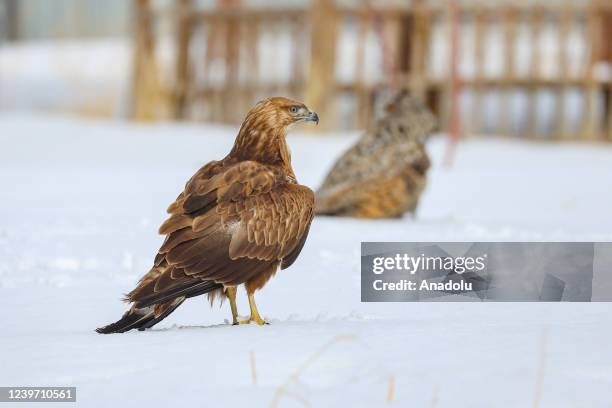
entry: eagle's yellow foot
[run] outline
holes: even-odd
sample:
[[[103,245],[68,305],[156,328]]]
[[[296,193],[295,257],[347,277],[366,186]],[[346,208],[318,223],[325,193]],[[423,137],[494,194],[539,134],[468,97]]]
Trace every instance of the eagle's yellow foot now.
[[[252,322],[254,322],[261,326],[262,325],[269,324],[269,323],[265,321],[265,320],[258,316],[256,317],[250,317],[249,319],[239,320],[238,323],[241,324],[249,324]]]
[[[251,293],[252,294],[248,294],[249,306],[250,306],[251,314],[249,318],[250,319],[241,320],[240,319],[239,324],[249,324],[252,322],[254,322],[261,326],[265,324],[270,324],[263,319],[262,319],[258,312],[257,307],[255,303],[254,295]]]

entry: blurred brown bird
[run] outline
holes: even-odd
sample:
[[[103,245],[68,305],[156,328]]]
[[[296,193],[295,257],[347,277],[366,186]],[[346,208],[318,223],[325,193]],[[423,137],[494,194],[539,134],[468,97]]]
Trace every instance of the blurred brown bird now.
[[[400,217],[406,212],[415,212],[418,205],[419,197],[425,186],[425,178],[430,162],[424,147],[425,142],[436,125],[435,117],[419,102],[410,96],[407,91],[400,91],[386,107],[384,116],[360,138],[358,142],[343,154],[336,162],[316,194],[316,213],[326,215],[349,216],[361,218],[387,218]]]
[[[167,210],[171,217],[158,229],[166,238],[155,259],[153,268],[142,277],[135,289],[126,295],[125,301],[133,304],[118,322],[96,329],[100,333],[124,332],[135,328],[141,330],[152,327],[170,314],[188,298],[208,293],[211,302],[217,296],[229,298],[234,324],[254,322],[264,324],[255,304],[254,292],[262,288],[275,273],[278,267],[287,268],[296,260],[306,240],[313,215],[314,195],[310,189],[298,183],[291,165],[290,155],[285,139],[289,127],[297,122],[312,121],[319,122],[317,114],[308,110],[304,104],[283,97],[275,97],[261,101],[250,110],[243,123],[231,151],[224,159],[206,164],[187,183],[184,190]],[[239,321],[235,298],[237,285],[245,284],[251,312],[250,319]]]

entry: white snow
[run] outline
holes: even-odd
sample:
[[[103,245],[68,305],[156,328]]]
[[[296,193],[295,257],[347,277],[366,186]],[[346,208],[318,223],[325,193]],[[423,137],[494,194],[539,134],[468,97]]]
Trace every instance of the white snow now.
[[[126,306],[119,299],[149,267],[162,238],[155,233],[167,207],[193,172],[203,163],[223,156],[230,148],[236,128],[206,125],[137,125],[32,116],[0,115],[0,385],[78,386],[78,406],[270,406],[281,389],[280,406],[385,406],[390,378],[394,379],[393,406],[430,407],[523,407],[532,405],[539,362],[544,357],[541,407],[609,407],[612,400],[611,325],[609,304],[455,303],[360,303],[360,241],[513,240],[612,240],[612,145],[543,144],[484,139],[461,142],[451,169],[441,167],[446,140],[437,137],[428,144],[434,165],[418,216],[392,221],[363,221],[316,217],[301,258],[289,269],[281,272],[256,296],[262,313],[273,323],[268,326],[230,326],[228,305],[209,307],[203,298],[192,299],[151,331],[101,336],[92,330],[119,318]],[[294,168],[301,182],[315,188],[337,155],[354,140],[356,134],[316,136],[290,134]],[[249,310],[241,291],[239,310],[246,315]],[[251,378],[251,355],[256,363],[256,385]]]

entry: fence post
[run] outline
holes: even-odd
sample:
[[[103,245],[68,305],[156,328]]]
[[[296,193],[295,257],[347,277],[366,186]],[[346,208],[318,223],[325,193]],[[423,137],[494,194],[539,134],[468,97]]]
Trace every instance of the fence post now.
[[[597,105],[598,90],[597,79],[595,75],[595,71],[597,64],[601,59],[600,48],[601,20],[597,10],[597,1],[595,0],[587,5],[586,13],[587,17],[586,27],[588,42],[588,52],[584,68],[585,69],[583,86],[583,93],[585,101],[585,106],[583,116],[583,122],[581,132],[581,138],[585,140],[592,140],[598,137],[599,130],[597,120]]]
[[[4,3],[5,11],[4,13],[3,24],[6,24],[6,29],[5,31],[6,39],[10,41],[15,41],[19,40],[22,34],[21,29],[20,9],[19,7],[18,0],[6,0]],[[2,40],[1,36],[0,40]]]
[[[425,103],[427,102],[427,55],[429,42],[430,30],[428,19],[429,11],[427,10],[423,0],[415,0],[412,5],[410,15],[404,17],[404,21],[400,51],[400,70],[407,75],[408,80],[407,84],[412,94]]]
[[[157,69],[155,55],[155,47],[153,33],[152,14],[150,0],[136,0],[133,7],[135,15],[133,69],[132,74],[131,105],[129,115],[137,120],[152,120],[156,118],[156,110],[161,97],[161,92],[157,75]]]
[[[232,106],[240,106],[241,100],[241,93],[239,90],[239,71],[240,57],[241,27],[245,20],[236,18],[228,18],[225,22],[225,82],[225,94],[223,98],[223,116],[222,118],[223,122],[238,122],[242,119],[241,114],[237,116]],[[236,11],[239,4],[226,0],[222,6],[225,10],[230,10],[232,6]]]
[[[605,5],[600,1],[598,4],[600,14],[602,15],[602,37],[600,40],[601,44],[609,44],[609,42],[612,37],[612,7],[609,3]],[[606,127],[604,131],[604,136],[607,141],[612,142],[612,82],[608,80],[607,84],[602,84],[601,86],[604,90],[605,100],[607,104],[607,110],[604,114]],[[612,67],[612,47],[608,45],[603,47],[602,48],[602,61]]]
[[[172,113],[175,119],[185,119],[190,78],[189,65],[189,47],[191,36],[192,24],[192,8],[191,0],[178,0],[177,7],[177,18],[176,22],[177,36],[176,77],[176,82],[173,96],[172,107]]]
[[[339,20],[332,0],[313,0],[311,7],[311,51],[309,72],[305,99],[308,107],[318,112],[321,118],[320,129],[331,129],[335,123],[334,97],[336,93],[335,68],[336,48]]]

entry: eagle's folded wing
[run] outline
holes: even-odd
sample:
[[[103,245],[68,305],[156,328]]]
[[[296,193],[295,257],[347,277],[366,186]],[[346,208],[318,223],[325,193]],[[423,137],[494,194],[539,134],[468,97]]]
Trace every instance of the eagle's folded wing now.
[[[289,255],[293,255],[291,260],[282,264],[283,269],[289,266],[298,255],[291,253],[295,250],[300,251],[308,232],[313,215],[314,195],[311,190],[306,187],[293,184],[285,184],[266,193],[255,195],[243,201],[229,203],[222,206],[220,210],[229,215],[236,213],[240,221],[233,229],[229,252],[230,258],[235,259],[245,257],[263,260],[285,260]]]
[[[176,294],[190,296],[190,287],[196,290],[206,282],[229,285],[241,284],[269,268],[272,263],[281,262],[281,268],[289,267],[297,257],[305,241],[313,215],[314,195],[310,189],[290,182],[281,170],[255,162],[247,161],[223,168],[204,168],[187,183],[185,190],[169,208],[171,216],[160,228],[160,233],[167,234],[166,240],[160,249],[153,268],[142,280],[136,289],[127,298],[147,305],[158,299],[170,300]]]

